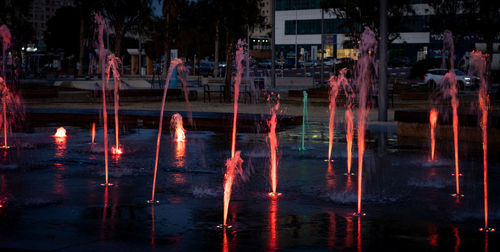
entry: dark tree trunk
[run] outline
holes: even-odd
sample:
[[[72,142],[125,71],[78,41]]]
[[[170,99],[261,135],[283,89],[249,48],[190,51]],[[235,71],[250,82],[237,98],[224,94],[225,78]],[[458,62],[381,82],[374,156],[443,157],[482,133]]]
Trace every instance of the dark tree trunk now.
[[[232,57],[234,50],[234,41],[230,38],[230,34],[227,30],[226,33],[226,66],[225,87],[225,92],[224,97],[226,101],[230,101],[231,92],[232,72],[232,66],[233,64]]]
[[[82,76],[83,74],[83,64],[85,49],[84,45],[85,27],[85,22],[84,17],[85,16],[81,15],[80,20],[80,32],[79,37],[80,35],[79,54],[79,63],[78,76]]]
[[[116,29],[115,32],[114,50],[115,57],[116,57],[120,58],[121,54],[121,45],[124,34],[124,31],[121,29]]]
[[[214,63],[214,70],[213,74],[215,78],[216,77],[219,75],[219,38],[220,40],[219,32],[219,28],[220,24],[218,19],[216,23],[215,38],[215,44]]]

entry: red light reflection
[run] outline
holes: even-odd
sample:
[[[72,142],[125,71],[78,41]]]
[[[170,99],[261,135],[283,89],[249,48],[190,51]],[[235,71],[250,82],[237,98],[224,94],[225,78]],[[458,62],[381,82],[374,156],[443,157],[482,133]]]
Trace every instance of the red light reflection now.
[[[270,233],[269,242],[269,251],[276,251],[277,249],[277,225],[276,227],[277,217],[276,215],[277,211],[277,200],[273,198],[272,197],[270,201],[269,218]]]

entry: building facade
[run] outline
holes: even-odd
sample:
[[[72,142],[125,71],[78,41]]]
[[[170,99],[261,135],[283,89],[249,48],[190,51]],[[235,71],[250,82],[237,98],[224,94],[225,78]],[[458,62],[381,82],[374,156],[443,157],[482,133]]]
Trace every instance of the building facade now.
[[[276,49],[277,53],[276,57],[281,57],[291,61],[316,61],[320,60],[322,39],[324,43],[325,58],[357,58],[357,52],[353,43],[345,43],[351,39],[345,35],[349,32],[340,26],[342,19],[338,18],[330,11],[325,11],[322,18],[321,0],[276,0],[275,19]],[[432,33],[430,27],[430,22],[433,17],[433,9],[423,0],[410,0],[411,5],[415,11],[415,14],[402,17],[398,31],[391,30],[389,21],[389,32],[399,34],[399,38],[393,41],[389,46],[389,56],[405,58],[412,62],[426,55],[436,45],[442,48],[442,41],[433,40]]]
[[[58,9],[65,6],[74,6],[74,0],[32,0],[31,4],[28,10],[27,16],[26,17],[32,25],[35,32],[36,38],[38,40],[43,40],[44,34],[47,29],[47,23],[49,19],[53,17]]]

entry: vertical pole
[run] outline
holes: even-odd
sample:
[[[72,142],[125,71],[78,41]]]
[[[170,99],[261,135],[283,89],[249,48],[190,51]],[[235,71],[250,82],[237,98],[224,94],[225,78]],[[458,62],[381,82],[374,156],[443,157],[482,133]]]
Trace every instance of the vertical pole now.
[[[380,18],[380,33],[379,54],[380,58],[379,67],[379,83],[378,106],[378,121],[387,121],[387,53],[387,42],[386,38],[387,32],[387,0],[380,0],[379,10]]]
[[[247,25],[247,51],[245,55],[246,65],[246,80],[247,88],[251,88],[252,91],[253,89],[253,85],[250,84],[249,71],[250,73],[250,66],[249,62],[250,56],[250,32],[249,25]],[[248,86],[249,84],[250,86],[250,87]]]
[[[142,76],[142,70],[141,72],[142,68],[142,40],[140,36],[139,37],[139,53],[138,64],[139,72],[139,76]]]
[[[298,27],[298,13],[296,5],[295,8],[296,12],[295,25],[295,29],[296,27],[295,32],[295,69],[297,69],[298,57],[297,43]]]
[[[323,39],[324,33],[324,11],[325,10],[321,9],[321,60],[320,79],[320,85],[323,85],[324,79],[324,37]]]
[[[271,84],[273,88],[276,88],[275,69],[274,59],[275,57],[275,0],[271,0],[272,4],[271,8],[272,14],[272,25],[271,23],[272,31],[272,36],[271,40],[272,46],[271,44],[272,53],[271,57],[272,61],[271,74]]]

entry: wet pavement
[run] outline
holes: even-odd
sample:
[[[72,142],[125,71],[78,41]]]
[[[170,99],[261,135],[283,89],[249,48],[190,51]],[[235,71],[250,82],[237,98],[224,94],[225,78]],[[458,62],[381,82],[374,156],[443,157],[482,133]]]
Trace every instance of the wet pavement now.
[[[271,200],[267,195],[270,189],[266,133],[239,133],[236,148],[242,151],[244,175],[234,184],[228,222],[234,227],[224,232],[216,227],[222,220],[222,187],[224,163],[230,154],[230,133],[189,130],[185,144],[176,144],[166,131],[161,144],[156,198],[161,204],[152,206],[145,203],[151,197],[156,129],[124,128],[121,139],[125,154],[111,157],[109,171],[111,187],[101,187],[104,179],[103,131],[98,127],[95,143],[91,144],[90,128],[66,127],[69,137],[60,139],[51,136],[59,125],[30,128],[29,133],[16,133],[9,141],[14,148],[0,151],[0,201],[0,250],[69,251],[148,251],[152,250],[197,251],[329,251],[486,251],[499,251],[499,231],[487,235],[477,230],[484,225],[483,212],[482,155],[480,143],[461,143],[460,166],[461,171],[460,190],[466,196],[458,200],[450,196],[455,190],[452,141],[437,142],[437,162],[429,162],[428,140],[419,138],[398,138],[393,129],[378,128],[367,132],[367,147],[364,160],[362,209],[367,215],[359,218],[352,215],[356,210],[357,176],[346,176],[346,143],[342,124],[336,132],[332,164],[325,162],[328,145],[328,129],[326,124],[311,123],[306,140],[306,151],[299,151],[301,126],[279,132],[278,192],[283,194],[278,200]],[[497,227],[500,214],[500,185],[494,182],[500,177],[500,159],[495,148],[490,148],[489,163],[489,210],[491,226]],[[353,172],[357,172],[357,147],[354,143]],[[110,131],[111,145],[114,131]]]

